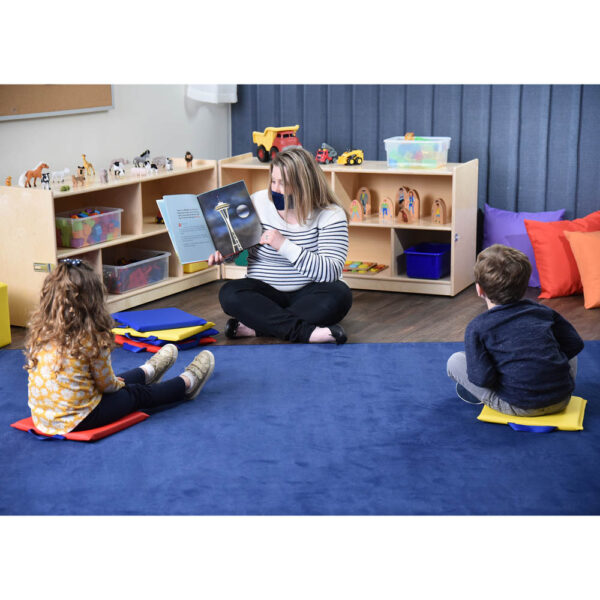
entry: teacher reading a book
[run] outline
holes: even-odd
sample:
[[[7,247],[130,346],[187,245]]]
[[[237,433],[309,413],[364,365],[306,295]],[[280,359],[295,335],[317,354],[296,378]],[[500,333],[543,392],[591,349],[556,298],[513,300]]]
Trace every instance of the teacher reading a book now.
[[[290,147],[277,154],[270,164],[270,188],[252,194],[252,201],[260,219],[263,231],[259,244],[249,249],[247,275],[242,279],[227,281],[220,290],[219,299],[224,312],[232,317],[225,326],[225,335],[230,338],[257,336],[270,336],[293,342],[342,344],[348,340],[340,322],[350,309],[352,302],[352,291],[341,278],[348,250],[348,225],[347,214],[328,184],[323,172],[312,155],[302,147]],[[208,258],[209,265],[223,263],[223,256],[217,251]]]

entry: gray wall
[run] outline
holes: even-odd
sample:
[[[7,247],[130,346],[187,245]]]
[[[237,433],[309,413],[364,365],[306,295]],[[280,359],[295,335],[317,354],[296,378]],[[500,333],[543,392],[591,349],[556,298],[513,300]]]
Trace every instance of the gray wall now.
[[[224,158],[230,153],[229,136],[230,105],[202,103],[186,98],[186,85],[113,85],[113,109],[101,112],[0,122],[0,185],[4,185],[6,176],[11,175],[15,186],[20,174],[35,167],[41,161],[46,162],[52,170],[61,170],[68,167],[73,173],[77,165],[82,165],[81,154],[85,154],[96,170],[107,167],[112,158],[123,157],[129,160],[149,148],[152,156],[162,155],[182,157],[188,149],[196,158],[217,159]]]
[[[301,124],[298,136],[303,145],[314,153],[322,141],[326,141],[340,151],[352,148],[363,148],[367,160],[386,160],[383,139],[412,131],[417,135],[452,137],[449,162],[464,162],[474,158],[479,158],[479,208],[487,201],[491,206],[508,210],[538,211],[566,208],[566,218],[580,217],[600,208],[600,85],[239,85],[238,102],[232,106],[232,151],[236,154],[255,150],[250,132],[272,126]]]

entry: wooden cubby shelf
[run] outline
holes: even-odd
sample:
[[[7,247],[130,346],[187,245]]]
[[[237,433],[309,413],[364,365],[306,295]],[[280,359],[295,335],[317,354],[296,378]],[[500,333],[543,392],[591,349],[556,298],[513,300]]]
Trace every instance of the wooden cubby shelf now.
[[[476,228],[478,161],[474,160],[465,163],[450,163],[437,169],[404,169],[390,168],[385,161],[365,161],[359,166],[325,165],[321,166],[333,190],[349,211],[351,200],[357,198],[360,187],[369,187],[373,214],[361,222],[349,222],[349,260],[387,264],[388,268],[374,275],[344,273],[343,278],[352,288],[386,291],[432,294],[454,296],[473,282],[473,269],[476,251]],[[419,279],[407,277],[403,255],[405,250],[421,242],[451,243],[450,275],[437,279]],[[259,161],[250,153],[219,161],[219,179],[222,185],[244,180],[251,194],[268,186],[269,165]],[[401,186],[418,190],[421,203],[421,215],[418,221],[411,223],[398,222],[381,223],[377,214],[380,203],[384,197],[395,199],[397,191]],[[433,224],[431,216],[432,202],[439,197],[443,198],[447,208],[447,221],[444,225]],[[231,264],[223,264],[222,277],[231,279],[243,277],[246,268]]]
[[[156,283],[119,294],[109,294],[107,301],[110,312],[128,309],[220,278],[220,268],[215,266],[192,274],[186,274],[175,253],[165,226],[154,221],[158,212],[156,200],[167,194],[192,193],[198,194],[216,188],[218,184],[217,160],[194,160],[191,167],[187,167],[184,160],[175,158],[172,171],[161,170],[156,175],[136,176],[129,175],[112,179],[107,183],[100,183],[97,177],[76,188],[68,180],[71,190],[64,192],[59,191],[61,183],[46,191],[40,188],[0,187],[0,234],[5,254],[11,260],[3,260],[0,266],[0,281],[8,284],[11,325],[25,326],[31,311],[37,304],[43,281],[48,271],[62,257],[80,257],[89,261],[98,273],[102,274],[103,252],[114,254],[118,249],[127,247],[169,252],[168,277]],[[121,235],[115,239],[79,248],[57,247],[55,217],[57,213],[94,206],[121,208]]]

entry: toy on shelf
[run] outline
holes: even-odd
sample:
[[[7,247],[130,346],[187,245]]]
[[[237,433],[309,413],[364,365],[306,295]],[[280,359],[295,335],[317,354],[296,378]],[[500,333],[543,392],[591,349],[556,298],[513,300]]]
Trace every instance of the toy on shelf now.
[[[102,171],[100,173],[99,180],[100,178],[100,183],[108,183],[108,173],[107,169],[102,169]]]
[[[144,163],[148,158],[150,154],[150,150],[148,149],[147,149],[138,156],[134,157],[133,162],[134,166],[137,167],[142,167]]]
[[[158,172],[158,166],[149,160],[148,160],[144,162],[144,167],[145,169],[148,174],[157,174]]]
[[[7,176],[5,180],[5,186],[12,186],[12,178],[11,176]]]
[[[364,274],[368,275],[375,274],[380,272],[388,267],[388,265],[380,264],[373,262],[368,262],[347,260],[343,269],[344,272],[356,274]]]
[[[113,176],[118,177],[122,176],[125,174],[124,163],[120,161],[115,161],[117,162],[112,162],[110,166],[110,170],[112,171]]]
[[[358,198],[362,208],[363,215],[367,216],[371,214],[371,197],[370,190],[366,187],[361,187],[358,191]]]
[[[77,167],[78,173],[77,175],[72,175],[72,181],[73,187],[77,187],[84,184],[86,179],[84,171],[86,170],[83,166],[79,166]]]
[[[273,127],[269,127],[265,128],[264,132],[253,131],[252,136],[253,143],[257,145],[256,155],[261,162],[267,162],[274,157],[277,153],[286,148],[292,146],[302,146],[296,135],[300,125],[295,126]]]
[[[52,183],[63,183],[66,176],[70,175],[70,169],[68,168],[64,168],[63,170],[53,171],[51,175],[51,179]]]
[[[363,150],[358,149],[354,149],[345,152],[337,158],[337,164],[346,165],[359,165],[363,162],[364,158],[364,154]]]
[[[60,191],[63,192],[69,191],[71,189],[69,185],[63,185],[60,187]]]
[[[408,141],[410,140],[414,140],[415,138],[414,132],[409,132],[405,133],[404,139]]]
[[[388,197],[384,197],[380,204],[379,211],[379,217],[380,221],[384,222],[393,223],[395,216],[394,204],[392,200]]]
[[[316,153],[316,160],[318,163],[325,164],[333,163],[337,159],[338,155],[337,151],[330,145],[324,142],[323,142],[319,148]]]
[[[163,156],[159,156],[152,158],[152,163],[159,169],[165,169],[167,168],[167,164],[171,159],[167,157]]]
[[[42,189],[49,190],[50,188],[50,173],[42,173],[41,178],[41,185]]]
[[[363,221],[363,212],[361,204],[359,200],[355,199],[350,202],[350,222],[359,222]]]
[[[413,223],[419,220],[420,216],[420,198],[417,190],[413,189],[409,189],[407,198],[404,202],[404,208],[405,208],[409,223]]]
[[[49,168],[47,164],[41,161],[33,170],[29,170],[22,174],[19,178],[19,185],[22,187],[31,187],[31,180],[33,180],[33,186],[36,187],[36,179],[41,178],[43,168]]]
[[[446,224],[447,220],[447,211],[445,201],[441,198],[436,198],[433,202],[432,207],[432,211],[431,215],[433,224]]]
[[[190,151],[186,151],[184,158],[186,163],[186,167],[191,168],[193,163],[193,156],[191,152]]]
[[[118,164],[124,169],[124,165],[128,164],[129,161],[124,158],[120,157],[122,158],[112,159],[110,162],[108,170],[111,171],[113,167],[113,165]]]
[[[88,162],[85,154],[82,154],[82,158],[84,166],[85,170],[86,168],[86,173],[88,176],[92,174],[95,176],[95,170],[92,164],[93,163]]]

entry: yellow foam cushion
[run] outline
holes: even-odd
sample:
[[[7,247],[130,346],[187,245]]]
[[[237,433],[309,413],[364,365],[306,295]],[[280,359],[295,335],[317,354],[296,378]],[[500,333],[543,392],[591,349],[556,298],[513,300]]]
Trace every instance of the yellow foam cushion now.
[[[11,334],[9,313],[8,292],[6,283],[0,283],[0,347],[7,345],[11,343]]]
[[[156,330],[145,332],[141,332],[129,327],[116,327],[111,330],[113,333],[122,335],[129,334],[137,337],[144,338],[155,337],[161,340],[170,341],[180,341],[206,330],[214,327],[214,322],[207,322],[206,324],[202,325],[171,329]]]
[[[560,430],[569,431],[583,430],[583,421],[585,408],[587,401],[580,397],[572,396],[568,405],[563,411],[554,414],[532,417],[522,417],[504,414],[485,406],[477,418],[482,421],[501,424],[514,423],[519,425],[540,426],[554,426]]]

